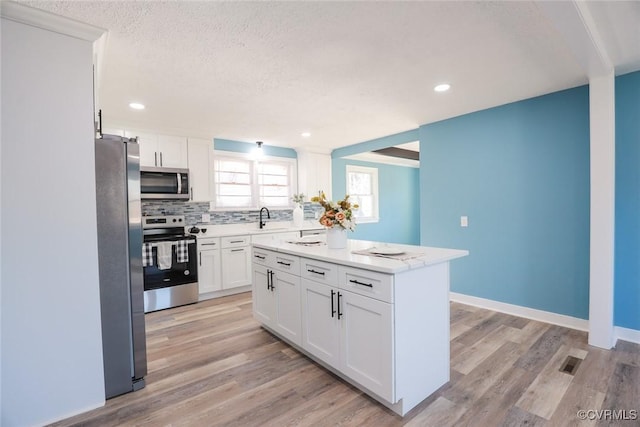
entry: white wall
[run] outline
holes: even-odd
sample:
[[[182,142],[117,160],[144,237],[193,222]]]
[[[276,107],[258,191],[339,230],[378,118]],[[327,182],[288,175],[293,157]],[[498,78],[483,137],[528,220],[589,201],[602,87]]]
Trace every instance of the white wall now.
[[[104,405],[104,391],[99,294],[92,110],[92,42],[4,19],[4,10],[1,25],[1,89],[2,93],[1,176],[1,316],[1,349],[2,413],[0,422],[5,426],[39,425]]]

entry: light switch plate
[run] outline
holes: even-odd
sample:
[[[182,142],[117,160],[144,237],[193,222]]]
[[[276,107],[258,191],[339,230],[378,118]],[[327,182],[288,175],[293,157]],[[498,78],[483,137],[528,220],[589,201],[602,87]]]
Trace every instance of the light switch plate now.
[[[210,214],[206,213],[204,214],[202,214],[202,222],[206,222],[206,223],[210,222]]]
[[[468,227],[468,217],[466,216],[461,216],[460,219],[460,226],[463,227]]]

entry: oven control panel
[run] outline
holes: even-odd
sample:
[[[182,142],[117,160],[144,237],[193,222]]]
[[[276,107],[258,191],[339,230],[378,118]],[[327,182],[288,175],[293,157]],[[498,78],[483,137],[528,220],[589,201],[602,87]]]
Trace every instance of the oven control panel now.
[[[143,216],[142,219],[143,224],[143,228],[164,228],[183,227],[185,224],[185,217],[182,215],[168,215],[164,216]]]

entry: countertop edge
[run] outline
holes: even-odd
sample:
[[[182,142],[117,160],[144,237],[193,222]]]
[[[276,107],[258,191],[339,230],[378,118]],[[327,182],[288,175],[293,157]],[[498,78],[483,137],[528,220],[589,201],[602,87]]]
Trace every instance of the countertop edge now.
[[[352,248],[338,249],[333,249],[330,255],[319,252],[310,253],[304,250],[314,247],[303,247],[277,240],[271,241],[260,241],[252,242],[252,247],[284,253],[291,255],[357,268],[389,274],[395,274],[415,269],[423,268],[460,258],[470,255],[468,250],[421,246],[405,245],[397,245],[402,247],[421,248],[434,252],[439,252],[438,256],[431,256],[427,254],[423,257],[401,260],[357,254],[352,253],[353,250],[361,250]],[[349,240],[355,244],[366,246],[385,243],[367,241]],[[373,259],[380,264],[372,264]]]

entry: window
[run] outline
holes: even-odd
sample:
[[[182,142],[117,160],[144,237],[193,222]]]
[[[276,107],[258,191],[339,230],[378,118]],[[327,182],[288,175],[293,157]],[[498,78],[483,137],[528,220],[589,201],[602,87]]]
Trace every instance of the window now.
[[[353,201],[359,205],[359,209],[354,211],[357,222],[363,223],[370,222],[378,222],[379,218],[378,205],[378,169],[374,168],[350,165],[346,165],[347,193]]]
[[[214,190],[215,194],[213,207],[217,209],[232,209],[236,208],[255,209],[261,206],[286,208],[291,206],[291,198],[295,191],[295,167],[296,163],[295,159],[291,159],[272,157],[262,159],[258,161],[249,159],[244,154],[214,152],[213,172]]]

